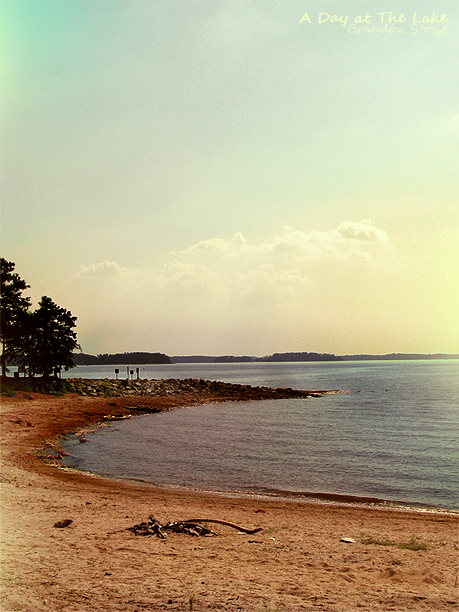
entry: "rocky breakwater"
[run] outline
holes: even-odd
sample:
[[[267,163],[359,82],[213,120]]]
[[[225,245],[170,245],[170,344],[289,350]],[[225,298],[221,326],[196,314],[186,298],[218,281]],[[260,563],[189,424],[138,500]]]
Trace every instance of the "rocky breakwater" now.
[[[83,379],[67,379],[67,390],[82,396],[95,397],[123,397],[134,396],[141,397],[176,396],[183,395],[190,396],[196,399],[220,398],[224,397],[230,400],[253,400],[319,397],[325,393],[330,393],[330,391],[323,391],[295,390],[291,388],[280,388],[260,387],[199,379],[174,379],[152,380],[141,379],[133,380],[117,380],[105,379],[101,380]]]

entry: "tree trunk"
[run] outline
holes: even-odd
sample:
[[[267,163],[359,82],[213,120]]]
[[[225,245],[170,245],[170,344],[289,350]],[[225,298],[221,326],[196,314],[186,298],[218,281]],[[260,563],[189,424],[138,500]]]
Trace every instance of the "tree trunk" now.
[[[5,347],[5,343],[6,342],[2,341],[2,346],[1,365],[1,374],[2,378],[5,378],[6,376],[6,369],[7,371],[6,364]]]

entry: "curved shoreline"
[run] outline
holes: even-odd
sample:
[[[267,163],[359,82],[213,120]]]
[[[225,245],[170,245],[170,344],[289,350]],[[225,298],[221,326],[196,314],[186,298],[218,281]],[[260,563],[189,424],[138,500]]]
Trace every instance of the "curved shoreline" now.
[[[316,398],[328,394],[345,393],[340,390],[298,390],[290,388],[272,388],[198,379],[124,380],[102,379],[68,379],[67,381],[81,396],[129,398],[129,404],[133,404],[146,398],[191,395],[192,402],[179,407],[185,407],[209,402],[209,394],[212,402],[259,401],[267,399]],[[272,489],[264,491],[255,485],[250,490],[227,489],[227,490],[191,488],[186,484],[173,485],[169,483],[161,483],[160,486],[227,496],[266,497],[274,500],[291,501],[310,503],[331,503],[341,505],[358,505],[363,507],[385,509],[394,508],[399,510],[419,512],[459,513],[456,508],[449,508],[421,502],[411,502],[400,499],[394,500],[368,495],[359,495],[351,493],[345,493],[314,491],[295,491]],[[103,425],[112,420],[120,420],[140,414],[156,413],[169,408],[163,408],[140,403],[140,405],[124,405],[129,414],[123,412],[116,415],[104,415]],[[94,476],[110,477],[123,480],[139,482],[143,479],[127,478],[113,474],[99,474],[95,471]],[[155,482],[144,480],[145,484],[156,486]]]
[[[212,609],[249,612],[275,608],[301,612],[330,608],[343,612],[401,609],[423,612],[430,609],[454,611],[457,601],[457,515],[404,511],[303,502],[266,498],[241,498],[152,486],[58,470],[42,460],[49,454],[45,445],[70,432],[101,422],[104,416],[127,414],[132,397],[90,397],[73,394],[56,397],[32,393],[2,400],[1,556],[4,561],[0,605],[5,612],[33,610],[65,610],[69,612],[134,612],[141,609],[162,610],[189,610],[191,601],[196,612]],[[255,536],[237,534],[223,526],[213,538],[195,538],[181,534],[170,534],[166,540],[136,537],[126,529],[152,514],[161,522],[189,519],[193,516],[204,516],[263,530]],[[209,391],[205,397],[189,393],[135,398],[135,403],[148,410],[171,409],[203,402],[225,401],[222,396]],[[65,529],[53,529],[54,524],[68,519],[73,522]]]
[[[342,494],[311,492],[295,492],[274,490],[270,493],[257,491],[225,490],[209,489],[164,483],[156,483],[144,479],[131,477],[123,477],[84,470],[71,466],[65,466],[59,463],[55,463],[51,466],[68,474],[76,474],[93,479],[101,479],[118,483],[137,485],[179,493],[212,496],[219,498],[246,500],[263,502],[270,501],[277,503],[305,504],[331,506],[342,508],[355,508],[370,511],[398,512],[428,514],[434,514],[445,516],[459,517],[459,510],[445,508],[438,506],[419,503],[415,504],[408,502],[387,500],[382,498],[365,497]]]
[[[153,482],[138,479],[81,470],[72,466],[65,466],[59,462],[65,453],[61,447],[62,439],[75,433],[84,436],[86,431],[105,425],[113,421],[143,414],[154,413],[208,403],[219,403],[241,401],[261,401],[267,399],[296,399],[318,398],[325,394],[346,393],[340,390],[297,390],[290,388],[272,388],[197,379],[122,380],[104,379],[65,379],[67,386],[82,399],[90,398],[107,399],[107,412],[117,414],[105,414],[100,419],[100,410],[96,410],[91,413],[84,411],[85,420],[76,428],[53,434],[51,440],[43,440],[41,445],[35,447],[33,451],[44,464],[67,472],[69,468],[82,475],[89,475],[93,478],[111,479],[124,483],[139,482],[149,486],[221,496],[243,498],[264,498],[276,501],[353,506],[369,509],[394,510],[409,512],[425,512],[456,515],[458,510],[420,503],[416,503],[359,495],[305,491],[269,490],[264,493],[255,489],[251,491],[202,489],[164,483],[158,485]],[[19,392],[19,397],[31,395]],[[61,397],[71,397],[71,394],[65,394]]]
[[[361,508],[367,510],[372,510],[437,514],[442,515],[459,516],[459,510],[437,506],[433,504],[409,502],[366,496],[346,494],[305,491],[294,491],[273,489],[263,490],[255,488],[248,490],[230,489],[226,490],[192,487],[185,484],[175,484],[151,481],[141,478],[127,477],[106,473],[101,473],[61,463],[61,458],[53,456],[54,462],[49,463],[53,468],[68,473],[72,473],[95,479],[113,480],[113,482],[139,484],[143,486],[187,493],[210,495],[232,499],[269,500],[277,502],[297,503]],[[60,455],[68,455],[60,446],[60,443],[49,447],[50,451]],[[95,423],[95,427],[104,426],[107,422]],[[72,433],[60,436],[60,441],[68,436]],[[80,435],[80,432],[74,435]]]

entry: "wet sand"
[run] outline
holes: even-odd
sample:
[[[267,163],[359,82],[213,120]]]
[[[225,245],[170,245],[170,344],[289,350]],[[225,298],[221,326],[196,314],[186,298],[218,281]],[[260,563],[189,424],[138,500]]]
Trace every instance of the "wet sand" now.
[[[1,488],[1,553],[2,565],[0,609],[6,612],[64,611],[225,610],[261,611],[332,610],[344,612],[371,610],[458,610],[458,515],[270,500],[233,498],[155,487],[70,472],[55,467],[60,435],[80,430],[108,415],[125,415],[133,398],[84,397],[72,394],[59,397],[30,394],[31,400],[22,397],[2,398],[1,415],[2,447]],[[173,532],[165,539],[135,536],[127,528],[147,519],[152,514],[162,523],[197,518],[221,519],[248,528],[262,528],[257,534],[243,534],[225,525],[208,525],[217,535],[202,538]],[[209,393],[202,397],[184,394],[142,398],[142,405],[155,409],[174,408],[204,401],[225,400]],[[69,519],[71,525],[57,529],[53,524]],[[341,538],[352,538],[354,543],[342,542]]]

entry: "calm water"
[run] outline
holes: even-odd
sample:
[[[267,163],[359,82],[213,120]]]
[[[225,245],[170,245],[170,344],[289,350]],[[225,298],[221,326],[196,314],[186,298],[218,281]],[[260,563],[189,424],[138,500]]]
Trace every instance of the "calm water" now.
[[[66,464],[85,470],[127,478],[133,478],[163,485],[190,487],[207,490],[277,495],[310,493],[375,498],[414,505],[423,504],[450,509],[459,509],[459,360],[426,361],[391,361],[263,364],[207,364],[143,366],[140,372],[142,378],[203,378],[256,385],[281,386],[303,389],[343,389],[349,393],[324,396],[316,399],[210,404],[156,414],[139,416],[101,428],[82,444],[72,435],[64,446],[71,455]],[[67,374],[88,378],[114,377],[114,367],[82,366]]]

